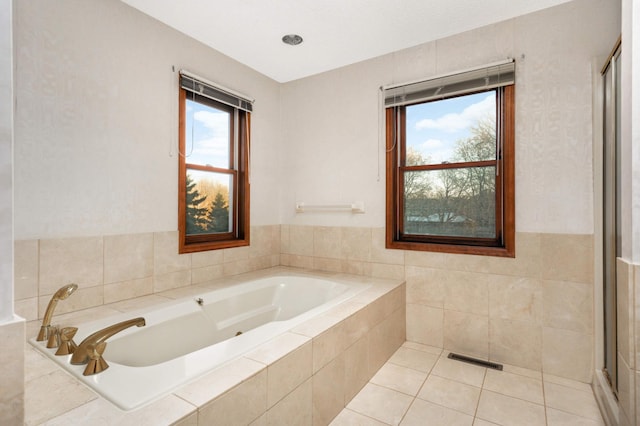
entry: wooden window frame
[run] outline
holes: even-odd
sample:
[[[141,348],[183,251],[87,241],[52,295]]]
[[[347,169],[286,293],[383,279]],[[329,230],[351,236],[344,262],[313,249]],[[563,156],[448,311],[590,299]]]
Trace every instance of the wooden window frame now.
[[[250,190],[249,175],[250,127],[251,113],[223,104],[208,98],[180,88],[179,93],[179,155],[178,206],[179,253],[189,253],[212,250],[246,246],[250,245]],[[186,234],[186,178],[188,170],[197,170],[229,174],[233,176],[233,231],[226,233],[218,233],[191,235]],[[187,95],[192,100],[229,112],[231,117],[230,128],[230,165],[229,169],[187,163],[186,153],[186,107]]]
[[[515,257],[515,86],[511,84],[497,88],[498,95],[496,125],[497,149],[497,160],[476,162],[417,166],[405,166],[406,138],[405,128],[406,122],[406,105],[385,108],[386,132],[386,248],[395,249],[441,252],[506,257]],[[447,168],[476,167],[494,164],[500,170],[496,182],[496,239],[427,235],[406,235],[401,232],[404,227],[403,220],[404,172],[409,171],[435,170]]]

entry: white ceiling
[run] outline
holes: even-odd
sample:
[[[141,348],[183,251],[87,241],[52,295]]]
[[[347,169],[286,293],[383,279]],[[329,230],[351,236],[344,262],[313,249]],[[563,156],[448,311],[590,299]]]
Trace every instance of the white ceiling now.
[[[279,82],[287,82],[479,27],[563,3],[570,0],[230,0],[121,0],[126,3],[230,57]],[[298,33],[305,41],[297,46],[285,45],[281,40],[284,34]]]

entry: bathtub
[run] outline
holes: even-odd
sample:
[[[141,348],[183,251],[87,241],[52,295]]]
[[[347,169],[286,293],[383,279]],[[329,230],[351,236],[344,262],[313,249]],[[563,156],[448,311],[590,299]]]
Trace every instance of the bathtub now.
[[[110,338],[103,356],[110,367],[104,371],[91,376],[82,376],[86,365],[70,365],[70,356],[55,356],[56,349],[47,349],[45,343],[30,339],[31,344],[66,370],[122,410],[133,410],[164,396],[181,385],[217,368],[275,337],[347,300],[368,288],[366,284],[335,280],[321,279],[304,275],[284,275],[259,279],[208,292],[162,305],[147,312],[132,312],[80,325],[74,340],[78,344],[91,333],[118,322],[140,316],[145,318],[147,326],[129,328]]]

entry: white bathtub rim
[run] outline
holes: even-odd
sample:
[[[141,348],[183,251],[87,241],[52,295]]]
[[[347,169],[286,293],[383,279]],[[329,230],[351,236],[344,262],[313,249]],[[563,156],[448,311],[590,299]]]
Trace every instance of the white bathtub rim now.
[[[127,367],[114,362],[109,362],[110,368],[102,373],[91,376],[83,376],[84,365],[77,366],[68,364],[71,356],[54,356],[55,349],[46,349],[43,342],[37,342],[30,338],[30,343],[72,375],[81,381],[122,410],[127,411],[135,410],[151,403],[206,374],[218,369],[274,338],[366,291],[370,286],[365,279],[355,279],[325,275],[283,273],[282,276],[298,276],[347,284],[353,288],[333,303],[321,305],[290,320],[269,323],[229,341],[228,345],[216,345],[198,350],[185,356],[147,367]],[[80,329],[75,340],[79,342],[90,333],[114,323],[139,316],[143,316],[151,321],[154,313],[163,310],[175,310],[183,313],[184,306],[192,305],[192,310],[200,309],[193,295],[166,302],[134,312],[127,312],[82,324],[82,333]],[[202,295],[219,291],[223,294],[234,292],[233,287],[241,286],[261,278],[255,277],[249,281],[235,282],[231,286],[214,290],[205,290]],[[264,331],[263,326],[273,332],[267,339],[254,340],[255,335]],[[184,379],[177,374],[183,361],[189,368],[189,372]],[[211,359],[217,359],[220,364],[213,367],[204,365]],[[223,351],[227,347],[235,350],[233,356]],[[135,328],[121,332],[121,336],[135,332]],[[261,276],[268,279],[280,274]],[[155,390],[152,392],[142,391],[150,388]],[[124,380],[129,386],[120,385]]]

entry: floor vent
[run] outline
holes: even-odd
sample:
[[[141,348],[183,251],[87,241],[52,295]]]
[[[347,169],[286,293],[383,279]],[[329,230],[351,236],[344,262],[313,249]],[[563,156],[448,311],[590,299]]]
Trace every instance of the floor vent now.
[[[451,359],[468,363],[475,365],[492,369],[497,370],[503,370],[503,365],[466,356],[453,353],[449,353],[448,358]]]

